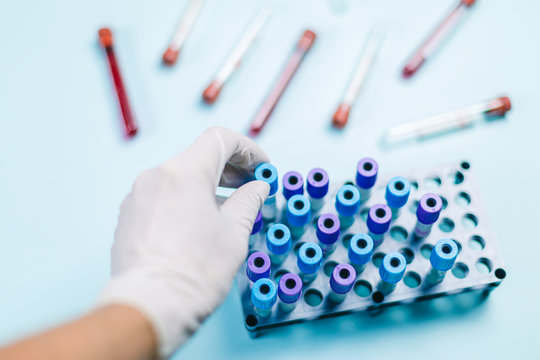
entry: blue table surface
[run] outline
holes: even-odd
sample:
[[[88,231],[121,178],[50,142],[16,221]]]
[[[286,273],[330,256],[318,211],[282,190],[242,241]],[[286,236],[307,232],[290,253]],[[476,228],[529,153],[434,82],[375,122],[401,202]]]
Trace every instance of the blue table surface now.
[[[444,45],[410,82],[400,79],[400,70],[407,56],[432,27],[453,5],[455,0],[433,1],[278,0],[265,2],[275,10],[258,41],[213,108],[200,104],[201,93],[263,1],[233,0],[207,0],[175,68],[162,68],[159,59],[188,1],[4,1],[0,15],[2,54],[0,58],[1,179],[0,194],[0,343],[4,343],[78,316],[90,308],[109,277],[110,252],[119,205],[138,173],[165,160],[186,148],[207,126],[220,125],[244,132],[305,27],[313,29],[319,37],[290,85],[258,141],[282,172],[293,168],[304,173],[316,166],[325,167],[334,179],[350,178],[358,158],[369,155],[378,159],[382,173],[431,166],[467,159],[472,162],[487,211],[506,264],[508,277],[483,305],[465,313],[427,317],[404,317],[397,311],[372,319],[354,315],[297,325],[252,341],[243,327],[238,293],[234,290],[187,345],[177,353],[176,358],[251,359],[256,357],[281,359],[346,357],[351,358],[540,358],[537,338],[540,320],[538,279],[535,275],[540,247],[535,216],[540,198],[538,149],[540,76],[540,49],[538,45],[540,1],[480,0]],[[482,101],[505,93],[512,98],[513,108],[506,119],[391,151],[378,145],[382,132],[392,125]],[[332,131],[328,124],[348,82],[369,30],[377,20],[386,24],[387,35],[365,87],[352,112],[350,123],[344,132]],[[119,112],[103,54],[97,44],[97,29],[106,24],[113,28],[126,85],[141,129],[136,138],[128,142],[120,136]]]

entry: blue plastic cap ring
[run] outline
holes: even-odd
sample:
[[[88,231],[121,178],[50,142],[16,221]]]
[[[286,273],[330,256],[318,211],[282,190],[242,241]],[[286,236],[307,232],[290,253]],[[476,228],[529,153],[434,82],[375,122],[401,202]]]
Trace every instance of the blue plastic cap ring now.
[[[351,185],[343,185],[338,191],[336,197],[336,201],[335,206],[338,213],[343,216],[354,216],[358,211],[360,207],[360,192],[355,186]]]
[[[266,163],[260,163],[255,170],[255,179],[266,182],[270,185],[269,197],[273,195],[277,192],[278,188],[278,172],[276,168],[272,164]]]
[[[358,265],[363,265],[367,263],[371,258],[373,253],[374,245],[372,238],[368,234],[360,233],[353,236],[350,241],[348,252],[349,259],[351,263]]]
[[[410,191],[410,182],[406,178],[399,176],[391,178],[387,185],[385,197],[388,205],[391,208],[397,209],[403,207],[407,202],[409,197]]]
[[[255,282],[252,288],[251,297],[253,305],[257,308],[262,309],[270,309],[276,303],[277,299],[277,287],[274,281],[267,278],[261,278]]]
[[[282,224],[275,224],[268,228],[266,235],[266,243],[268,250],[272,253],[276,255],[282,255],[288,252],[291,248],[291,234],[289,229],[286,225]]]
[[[306,225],[309,221],[311,217],[311,212],[310,203],[308,199],[303,195],[294,195],[288,200],[287,205],[287,220],[291,226],[300,227]]]
[[[319,269],[322,263],[323,254],[320,246],[311,242],[309,242],[304,244],[300,247],[297,259],[297,265],[300,271],[307,274],[312,274],[316,273]]]
[[[379,273],[382,280],[388,283],[395,284],[400,281],[403,277],[405,272],[406,266],[406,260],[403,255],[397,252],[391,252],[384,257],[382,263],[379,268]]]
[[[443,271],[448,271],[453,267],[458,254],[458,247],[454,240],[448,239],[440,239],[435,245],[432,250],[430,257],[430,261],[432,265],[436,270]]]

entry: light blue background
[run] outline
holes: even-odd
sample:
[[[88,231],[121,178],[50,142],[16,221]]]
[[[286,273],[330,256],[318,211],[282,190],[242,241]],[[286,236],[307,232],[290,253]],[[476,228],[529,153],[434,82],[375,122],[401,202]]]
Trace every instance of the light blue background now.
[[[539,246],[537,212],[539,200],[539,134],[540,52],[538,44],[540,1],[480,0],[442,49],[410,82],[398,76],[406,57],[455,1],[350,0],[298,1],[284,0],[269,2],[275,12],[254,48],[211,109],[200,104],[200,94],[263,1],[207,0],[176,67],[167,69],[160,66],[161,55],[188,1],[21,1],[4,1],[0,7],[0,119],[2,127],[0,134],[0,339],[3,343],[80,315],[91,307],[108,278],[111,245],[120,203],[138,174],[185,149],[206,127],[217,124],[244,132],[304,28],[309,27],[319,36],[258,141],[282,172],[293,168],[305,173],[314,166],[324,166],[335,180],[352,176],[357,159],[369,155],[378,159],[382,172],[436,165],[466,159],[471,160],[509,275],[486,304],[466,314],[407,320],[393,312],[373,320],[356,315],[319,321],[292,327],[252,341],[243,327],[239,298],[233,290],[222,306],[179,353],[179,358],[248,359],[258,358],[295,359],[300,357],[325,358],[344,356],[348,358],[538,358],[539,312],[537,275]],[[393,125],[484,100],[505,93],[511,97],[514,107],[507,119],[388,152],[377,145],[383,131]],[[352,113],[350,124],[342,134],[331,130],[328,125],[375,19],[381,19],[389,31],[370,77]],[[103,55],[96,43],[98,27],[112,26],[127,87],[141,130],[132,142],[120,137],[119,113]]]

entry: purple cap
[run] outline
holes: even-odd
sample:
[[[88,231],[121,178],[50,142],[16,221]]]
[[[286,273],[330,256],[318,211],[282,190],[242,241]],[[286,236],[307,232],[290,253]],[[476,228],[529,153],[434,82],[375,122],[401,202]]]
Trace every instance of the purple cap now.
[[[381,204],[374,204],[370,209],[368,215],[367,222],[367,226],[370,231],[375,234],[382,234],[386,232],[389,228],[392,216],[391,209],[387,205]]]
[[[294,195],[299,194],[303,194],[303,179],[300,173],[295,171],[291,171],[286,173],[283,177],[282,182],[283,190],[283,194],[286,199],[288,199]]]
[[[432,193],[427,193],[422,196],[416,211],[418,221],[422,223],[427,225],[435,223],[438,219],[442,208],[442,202],[441,198],[437,195]]]
[[[342,263],[335,266],[330,279],[330,286],[334,292],[341,294],[345,294],[351,290],[356,279],[356,272],[354,268],[350,264]]]
[[[317,223],[316,235],[320,242],[329,245],[334,244],[338,240],[340,233],[340,223],[338,218],[336,215],[328,213],[320,216]]]
[[[254,223],[252,230],[251,235],[258,233],[262,228],[263,222],[262,213],[259,211],[255,220]]]
[[[360,160],[357,165],[356,183],[358,187],[365,189],[369,189],[374,186],[377,178],[378,172],[378,163],[374,159],[366,157]]]
[[[271,262],[267,254],[263,252],[257,251],[252,254],[248,257],[246,269],[246,273],[249,279],[254,282],[262,278],[267,278],[270,276],[271,268]]]
[[[307,191],[310,196],[317,199],[322,198],[328,193],[329,183],[329,178],[327,173],[324,169],[320,168],[314,168],[308,173],[307,180]]]
[[[301,295],[302,291],[302,281],[298,275],[293,273],[285,273],[281,278],[279,282],[278,289],[278,295],[281,301],[285,303],[293,303],[297,301]]]

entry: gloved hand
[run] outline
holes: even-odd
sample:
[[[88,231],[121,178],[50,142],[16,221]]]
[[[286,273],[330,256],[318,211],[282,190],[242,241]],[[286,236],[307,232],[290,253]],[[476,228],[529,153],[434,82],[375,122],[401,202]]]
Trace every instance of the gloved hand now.
[[[185,152],[155,168],[144,172],[137,178],[131,192],[122,203],[112,251],[112,279],[97,302],[101,305],[122,304],[134,307],[144,313],[154,327],[158,338],[160,356],[167,357],[193,333],[207,316],[219,305],[229,291],[235,276],[248,251],[248,240],[255,218],[269,191],[268,183],[258,181],[251,181],[240,187],[221,206],[216,202],[215,192],[218,185],[235,187],[241,185],[259,163],[268,161],[266,154],[251,140],[228,129],[213,127],[200,136]]]

